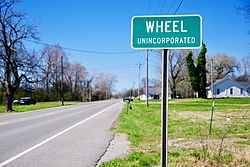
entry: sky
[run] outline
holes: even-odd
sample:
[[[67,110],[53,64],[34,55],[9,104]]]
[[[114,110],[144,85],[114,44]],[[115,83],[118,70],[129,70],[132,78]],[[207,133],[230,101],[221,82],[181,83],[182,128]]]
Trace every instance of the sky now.
[[[58,44],[66,48],[71,48],[81,50],[88,50],[98,52],[105,52],[105,54],[97,54],[65,50],[70,62],[74,63],[77,62],[83,64],[91,74],[101,72],[110,73],[116,76],[117,80],[115,90],[120,91],[138,86],[138,64],[142,63],[141,72],[141,78],[145,77],[145,51],[136,51],[131,48],[130,40],[131,36],[131,19],[133,16],[148,15],[170,15],[174,13],[181,1],[182,0],[23,0],[17,6],[18,10],[25,11],[30,21],[34,21],[38,25],[39,41],[50,44]],[[244,4],[247,0],[204,0],[200,1],[194,0],[184,0],[177,13],[178,15],[185,14],[199,14],[202,18],[202,35],[203,41],[207,46],[207,55],[212,56],[221,53],[230,55],[235,57],[239,60],[248,55],[250,50],[250,35],[246,34],[250,26],[246,21],[242,13],[237,7]],[[156,64],[159,63],[159,57],[153,52],[149,52],[149,78],[153,78],[160,79],[156,69]],[[45,46],[29,42],[25,42],[27,48],[40,50]],[[114,52],[130,52],[127,54],[114,54]]]

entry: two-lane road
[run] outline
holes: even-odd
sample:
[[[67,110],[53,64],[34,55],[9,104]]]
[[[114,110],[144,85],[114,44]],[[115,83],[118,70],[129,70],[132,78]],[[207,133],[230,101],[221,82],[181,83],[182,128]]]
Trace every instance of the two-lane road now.
[[[117,118],[122,108],[122,102],[119,100],[110,100],[108,101],[94,102],[62,107],[38,110],[34,111],[17,114],[12,114],[0,116],[0,166],[13,167],[21,166],[26,167],[88,167],[95,166],[99,159],[104,153],[114,135],[110,131],[111,126]]]

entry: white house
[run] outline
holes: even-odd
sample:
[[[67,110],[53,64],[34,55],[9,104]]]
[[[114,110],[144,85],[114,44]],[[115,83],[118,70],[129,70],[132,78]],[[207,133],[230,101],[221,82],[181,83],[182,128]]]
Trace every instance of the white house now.
[[[148,90],[148,98],[149,100],[154,99],[160,99],[162,98],[161,93],[162,89],[161,91],[161,88],[157,87],[159,88],[153,87],[149,87]],[[146,100],[146,90],[147,89],[143,88],[143,95],[142,93],[139,97],[140,100]],[[171,90],[169,90],[169,93],[168,98],[171,99]]]
[[[142,100],[146,100],[146,96],[147,95],[143,94],[139,96],[139,99]],[[150,100],[154,98],[153,97],[152,95],[148,95],[148,99]]]
[[[238,82],[228,78],[223,78],[225,79],[221,79],[214,82],[214,97],[217,98],[235,97],[250,97],[250,82]],[[207,98],[212,98],[212,95],[211,84],[207,86]]]
[[[148,90],[148,97],[149,101],[151,99],[159,99],[161,95],[161,88],[149,87]],[[146,100],[146,92],[145,94],[146,90],[147,89],[143,88],[143,95],[142,93],[139,97],[140,100]]]

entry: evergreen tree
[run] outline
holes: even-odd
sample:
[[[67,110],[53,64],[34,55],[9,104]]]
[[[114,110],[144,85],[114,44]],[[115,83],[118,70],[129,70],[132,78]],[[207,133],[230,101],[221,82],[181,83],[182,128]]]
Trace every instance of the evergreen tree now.
[[[203,42],[201,52],[199,53],[198,60],[197,68],[198,70],[197,76],[199,79],[199,97],[206,98],[206,58],[205,56],[207,51],[206,46]]]
[[[206,98],[206,58],[205,56],[207,51],[206,46],[203,42],[202,47],[202,48],[197,59],[197,65],[195,68],[194,62],[192,56],[192,52],[188,52],[187,56],[186,57],[187,68],[189,77],[193,91],[198,92],[198,97]]]
[[[197,82],[197,71],[195,67],[194,62],[192,56],[193,58],[193,55],[191,51],[190,51],[187,53],[186,60],[188,73],[192,88],[195,92],[198,92],[199,90],[199,82]]]

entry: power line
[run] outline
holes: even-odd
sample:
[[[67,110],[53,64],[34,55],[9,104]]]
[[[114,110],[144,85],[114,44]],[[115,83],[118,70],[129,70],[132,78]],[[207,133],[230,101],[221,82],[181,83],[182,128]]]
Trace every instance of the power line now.
[[[72,51],[84,53],[99,54],[129,54],[138,52],[140,51],[135,51],[121,52],[123,51],[119,52],[111,52],[97,51],[89,50],[77,49],[73,48],[65,47],[60,46],[62,49]],[[47,46],[54,46],[54,45],[38,41],[26,39],[23,39],[26,41],[42,45]]]
[[[160,0],[158,3],[155,13],[157,13],[161,6],[162,2],[162,0]]]
[[[149,13],[151,3],[151,0],[149,0],[148,6],[146,14],[150,14]]]
[[[181,0],[181,1],[178,6],[174,13],[174,16],[176,14],[182,4],[184,0]]]
[[[113,69],[118,70],[122,70],[129,69],[136,68],[136,65],[130,65],[132,66],[122,67],[109,67],[107,68],[103,67],[105,68],[95,69],[96,70],[115,70]]]
[[[167,13],[169,14],[169,13],[172,8],[174,4],[175,0],[172,0],[171,6],[170,7]]]
[[[161,13],[165,6],[167,0],[164,0],[160,8],[159,9],[159,13]]]

